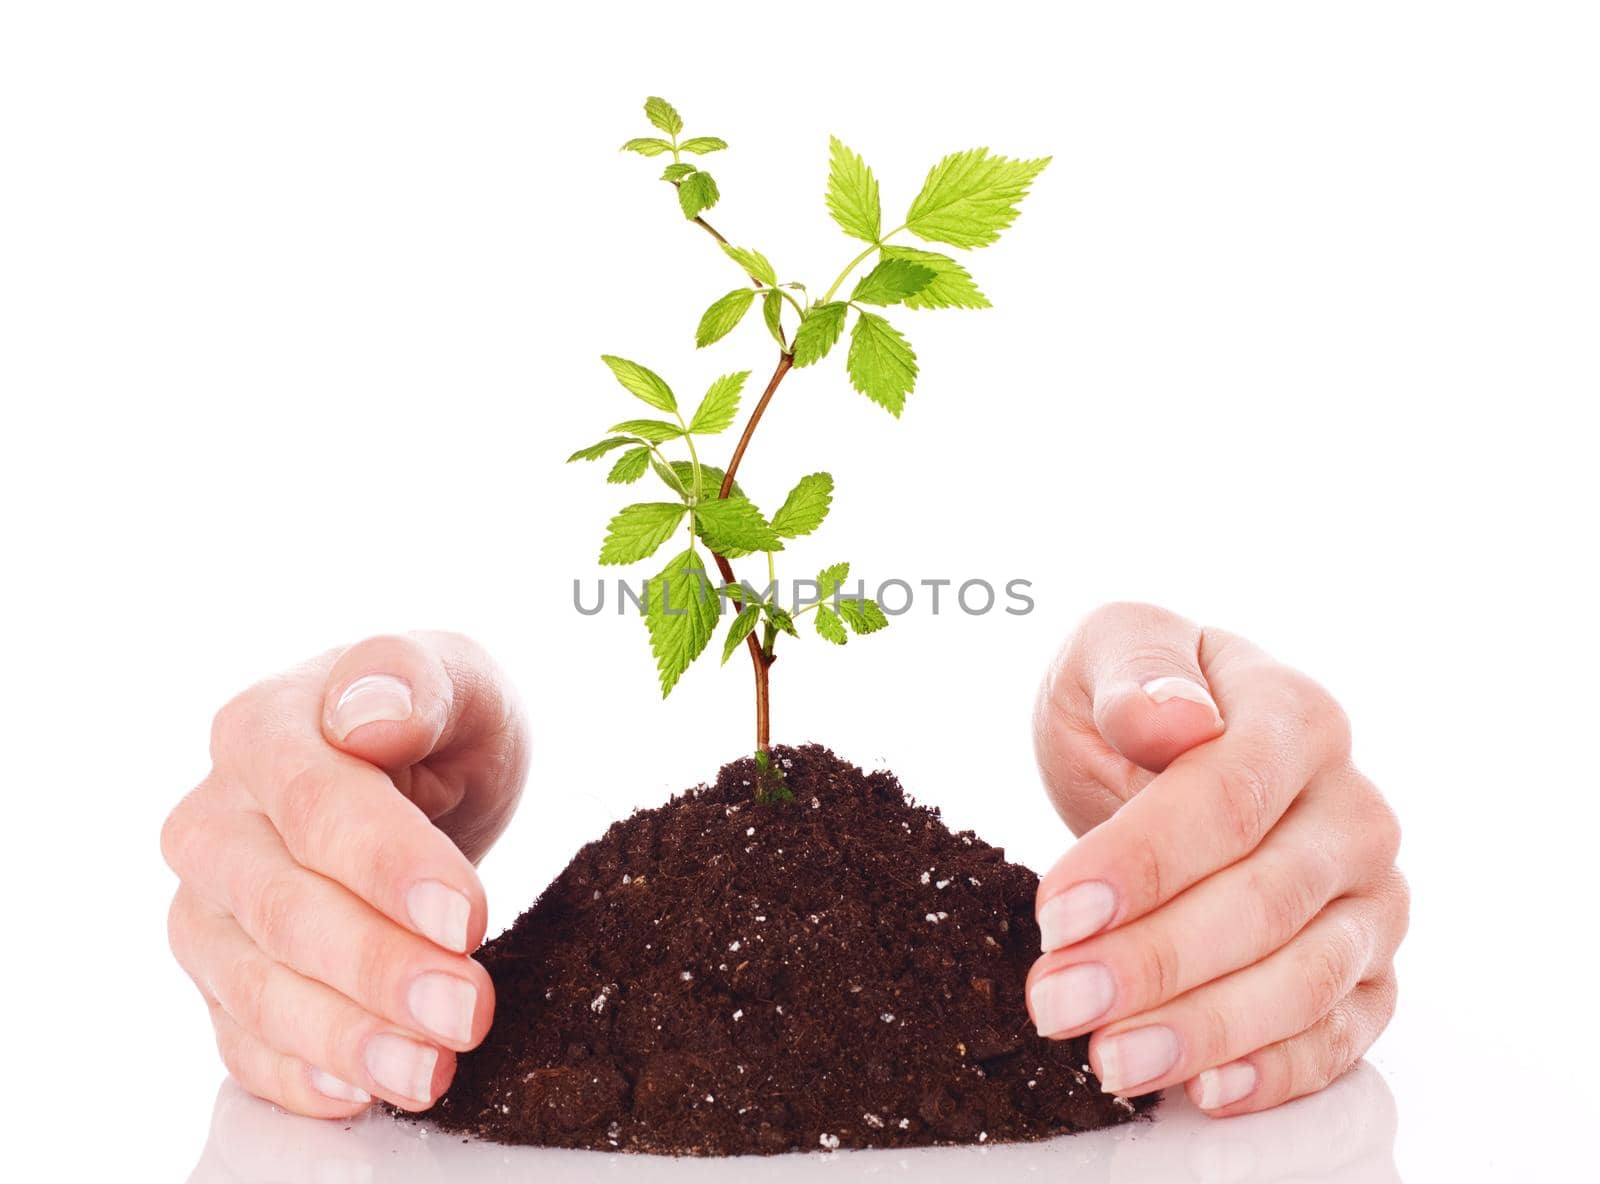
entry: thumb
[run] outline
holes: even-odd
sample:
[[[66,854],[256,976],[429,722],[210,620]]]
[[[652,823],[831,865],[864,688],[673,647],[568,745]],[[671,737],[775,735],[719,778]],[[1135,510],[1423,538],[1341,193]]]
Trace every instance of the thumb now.
[[[1185,752],[1221,734],[1226,726],[1199,662],[1199,629],[1174,617],[1179,633],[1192,629],[1192,636],[1149,638],[1110,659],[1093,681],[1093,719],[1100,736],[1129,762],[1156,774]]]
[[[413,636],[386,635],[367,639],[346,649],[330,669],[324,690],[323,729],[326,740],[336,748],[386,770],[402,770],[427,758],[438,746],[455,711],[455,689],[439,653]]]

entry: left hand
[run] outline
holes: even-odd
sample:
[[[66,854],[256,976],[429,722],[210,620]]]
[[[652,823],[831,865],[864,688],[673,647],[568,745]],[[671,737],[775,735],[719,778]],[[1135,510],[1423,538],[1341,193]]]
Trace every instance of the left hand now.
[[[1062,1039],[1092,1031],[1090,1059],[1107,1092],[1132,1096],[1184,1082],[1194,1103],[1211,1116],[1259,1111],[1322,1088],[1354,1065],[1388,1022],[1395,1006],[1394,954],[1407,928],[1409,892],[1396,866],[1399,825],[1375,787],[1351,764],[1348,722],[1325,690],[1241,639],[1149,606],[1122,604],[1096,610],[1065,648],[1040,692],[1034,743],[1046,785],[1059,812],[1082,837],[1041,881],[1037,901],[1045,952],[1028,977],[1028,1007],[1041,1034]]]

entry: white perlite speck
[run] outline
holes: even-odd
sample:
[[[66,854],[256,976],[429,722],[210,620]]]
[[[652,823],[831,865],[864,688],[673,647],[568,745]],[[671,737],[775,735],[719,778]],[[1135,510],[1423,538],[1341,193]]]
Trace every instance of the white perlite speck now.
[[[871,1113],[866,1113],[862,1116],[864,1122],[869,1126],[875,1129],[882,1129],[884,1124],[882,1118],[875,1114]]]
[[[826,1133],[819,1136],[819,1141],[821,1146],[828,1150],[836,1150],[840,1145],[840,1140],[837,1135]]]
[[[735,940],[729,944],[728,949],[731,952],[738,952],[741,948],[741,941]]]
[[[591,1002],[590,1007],[591,1011],[597,1014],[602,1013],[608,1001],[608,994],[609,988],[601,991]]]
[[[749,826],[746,831],[747,837],[755,835],[755,826]]]
[[[896,1018],[893,1013],[886,1011],[880,1014],[880,1021],[886,1023],[893,1023]]]
[[[744,1013],[742,1008],[732,1013],[732,1019],[736,1022],[742,1019]]]
[[[908,1129],[910,1124],[908,1118],[902,1118],[898,1124],[899,1129],[904,1130]]]
[[[980,1131],[978,1138],[978,1142],[982,1143],[986,1142],[987,1136],[986,1131]]]
[[[920,879],[920,883],[926,885],[930,883],[931,879],[931,875],[929,871],[925,871],[921,873]]]
[[[685,982],[692,981],[694,977],[692,971],[685,970],[680,973],[680,979]]]
[[[950,881],[949,879],[941,879],[935,883],[936,889],[943,890],[949,885]]]
[[[931,912],[925,915],[925,920],[929,923],[938,923],[948,918],[949,914],[943,911],[935,913]]]

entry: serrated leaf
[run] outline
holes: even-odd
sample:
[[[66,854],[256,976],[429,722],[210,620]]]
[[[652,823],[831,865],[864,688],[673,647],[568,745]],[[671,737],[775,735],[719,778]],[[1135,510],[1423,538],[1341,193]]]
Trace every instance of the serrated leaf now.
[[[747,604],[734,618],[730,626],[725,639],[721,663],[725,664],[738,647],[753,630],[761,614],[761,606],[757,604]]]
[[[895,304],[922,291],[934,280],[936,273],[931,269],[905,260],[884,259],[859,280],[851,296],[853,301],[881,306]]]
[[[741,288],[730,292],[713,303],[702,316],[696,331],[696,348],[702,348],[726,336],[741,321],[752,305],[756,293],[754,288]]]
[[[845,629],[838,615],[831,609],[825,606],[819,606],[815,611],[815,626],[817,633],[825,639],[837,645],[844,645],[848,640]]]
[[[692,418],[688,428],[691,433],[706,435],[719,433],[731,425],[737,414],[741,392],[750,372],[741,371],[719,377],[711,385]]]
[[[650,449],[641,447],[624,453],[616,462],[607,477],[608,484],[630,484],[638,480],[646,470],[650,460]]]
[[[777,283],[776,272],[772,265],[760,252],[723,243],[722,249],[732,259],[751,277],[770,287],[775,287]]]
[[[672,412],[677,410],[676,399],[667,383],[652,371],[638,363],[611,355],[602,355],[602,359],[625,389],[649,405],[659,410]]]
[[[681,150],[700,155],[721,150],[728,148],[728,142],[718,137],[702,136],[690,138],[682,142],[679,146]]]
[[[819,527],[829,511],[834,485],[832,476],[824,471],[803,476],[772,518],[772,527],[775,533],[785,538],[793,538],[809,534]]]
[[[818,585],[817,597],[819,601],[826,601],[832,598],[835,592],[848,577],[850,566],[848,561],[828,566],[819,572],[816,581]]]
[[[696,171],[683,179],[678,185],[679,202],[685,217],[692,220],[705,210],[714,206],[721,197],[714,178],[708,172]]]
[[[830,212],[837,224],[849,235],[874,243],[879,240],[881,229],[881,208],[877,181],[863,159],[835,137],[830,137],[830,163],[826,201]]]
[[[677,425],[665,421],[645,419],[632,419],[611,426],[610,431],[636,436],[651,443],[658,444],[680,437],[684,434],[682,428]]]
[[[650,467],[668,488],[682,500],[687,503],[692,486],[692,476],[690,482],[685,482],[682,488],[676,483],[679,479],[675,471],[663,463],[659,458],[652,456],[649,462]]]
[[[948,155],[931,169],[921,190],[909,209],[905,226],[920,238],[966,248],[982,247],[997,241],[1001,231],[1012,224],[1018,214],[1017,205],[1025,196],[1031,183],[1050,161],[1050,157],[1021,161],[989,154],[988,148],[977,148]]]
[[[744,497],[731,495],[727,498],[711,498],[702,501],[693,508],[696,531],[713,551],[722,554],[783,550],[783,543],[754,504]]]
[[[855,324],[847,360],[847,368],[855,388],[898,417],[903,409],[906,395],[912,391],[918,371],[915,354],[906,340],[887,320],[875,314],[861,313]]]
[[[672,150],[671,144],[667,141],[657,138],[646,137],[630,139],[622,146],[621,151],[632,151],[648,157],[657,156]]]
[[[686,510],[682,503],[638,503],[626,507],[612,518],[598,561],[603,565],[632,563],[652,555],[676,530]]]
[[[782,318],[783,298],[777,290],[768,290],[763,299],[763,317],[765,325],[776,343],[787,352],[788,346],[782,331]]]
[[[579,460],[592,461],[598,459],[617,447],[636,442],[633,438],[625,436],[614,436],[600,441],[590,446],[577,450],[568,457],[566,463],[572,463]]]
[[[720,619],[720,598],[713,594],[698,554],[691,548],[672,559],[658,576],[647,582],[645,619],[657,665],[662,694],[666,697],[692,662],[704,651]]]
[[[779,605],[769,602],[762,606],[765,617],[773,627],[793,637],[798,637],[799,635],[793,616]]]
[[[715,498],[725,477],[725,471],[718,467],[701,463],[700,470],[703,496],[707,498]],[[694,486],[694,465],[688,460],[673,460],[668,462],[670,470],[682,484],[683,490],[692,491]],[[744,496],[742,489],[736,481],[730,489],[730,496]],[[678,486],[667,480],[663,473],[662,479],[674,493],[683,496]]]
[[[675,162],[666,166],[661,176],[663,181],[680,181],[696,171],[696,166],[685,162]]]
[[[976,286],[970,275],[962,265],[948,256],[914,248],[890,245],[882,249],[884,259],[905,260],[933,270],[936,276],[930,284],[904,300],[904,306],[911,309],[965,308],[974,309],[991,307],[990,301]]]
[[[873,633],[887,627],[890,622],[879,605],[870,598],[843,597],[837,602],[838,612],[855,633],[862,635]]]
[[[644,109],[651,124],[660,130],[674,136],[682,131],[683,123],[680,115],[672,105],[662,98],[651,96],[645,100]]]
[[[797,330],[795,336],[793,353],[795,367],[807,366],[822,359],[830,352],[842,332],[848,306],[843,302],[832,302],[811,308]]]

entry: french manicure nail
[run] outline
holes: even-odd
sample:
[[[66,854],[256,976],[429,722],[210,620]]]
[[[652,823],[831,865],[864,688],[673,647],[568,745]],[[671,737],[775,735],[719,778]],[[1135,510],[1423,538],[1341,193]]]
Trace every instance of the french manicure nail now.
[[[1197,703],[1209,708],[1212,713],[1214,725],[1219,729],[1225,726],[1223,719],[1213,697],[1203,686],[1191,679],[1175,676],[1154,679],[1142,685],[1142,690],[1153,701],[1159,704],[1172,699],[1181,699]]]
[[[339,1101],[365,1104],[372,1100],[368,1092],[350,1084],[318,1068],[312,1067],[310,1071],[310,1079],[313,1086],[317,1091],[330,1098]]]
[[[339,697],[330,716],[330,726],[336,740],[344,740],[357,728],[370,723],[407,720],[413,711],[411,686],[404,680],[388,674],[370,674],[354,680]]]
[[[477,994],[472,984],[451,974],[436,972],[428,972],[418,976],[408,988],[408,1005],[414,1018],[428,1031],[453,1043],[466,1043],[470,1041]]]
[[[365,1058],[368,1070],[375,1082],[389,1093],[409,1100],[432,1102],[432,1080],[438,1057],[438,1050],[397,1035],[380,1033],[370,1038],[367,1044]]]
[[[1116,907],[1116,896],[1110,885],[1100,881],[1090,881],[1078,884],[1046,901],[1039,909],[1038,916],[1043,952],[1049,952],[1077,942],[1099,931],[1109,923]]]
[[[463,894],[438,881],[428,880],[416,883],[407,891],[406,900],[408,913],[415,928],[425,937],[444,948],[457,953],[467,953],[467,937],[471,906]]]
[[[1225,1107],[1245,1098],[1256,1088],[1259,1073],[1249,1061],[1237,1061],[1219,1067],[1204,1070],[1197,1077],[1198,1106],[1203,1110],[1211,1110]]]
[[[1125,1093],[1170,1072],[1177,1063],[1180,1051],[1177,1036],[1173,1030],[1163,1025],[1154,1025],[1132,1030],[1100,1041],[1095,1053],[1099,1065],[1103,1093]]]
[[[1111,1006],[1115,993],[1114,981],[1107,967],[1099,963],[1082,963],[1043,976],[1033,984],[1029,996],[1037,1030],[1041,1036],[1047,1037],[1081,1027],[1105,1013]]]

